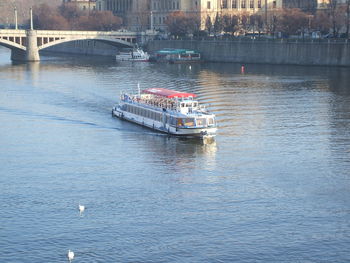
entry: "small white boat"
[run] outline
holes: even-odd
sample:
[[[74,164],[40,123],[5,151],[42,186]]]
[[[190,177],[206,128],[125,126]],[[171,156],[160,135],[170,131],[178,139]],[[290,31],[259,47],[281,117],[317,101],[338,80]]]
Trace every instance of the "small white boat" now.
[[[116,60],[119,61],[130,61],[141,62],[145,62],[149,61],[149,57],[150,57],[148,53],[143,51],[142,49],[136,48],[135,49],[127,50],[122,50],[117,53],[119,54],[116,54]]]
[[[130,95],[126,93],[122,94],[119,102],[112,110],[112,115],[125,120],[162,132],[174,135],[181,135],[185,136],[206,138],[215,136],[217,129],[215,115],[211,113],[203,106],[199,105],[199,102],[194,99],[196,95],[192,93],[181,92],[162,88],[150,88],[139,92],[135,95]]]

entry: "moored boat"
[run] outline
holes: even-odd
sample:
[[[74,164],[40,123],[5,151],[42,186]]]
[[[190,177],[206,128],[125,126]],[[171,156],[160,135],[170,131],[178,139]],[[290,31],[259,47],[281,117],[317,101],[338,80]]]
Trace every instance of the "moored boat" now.
[[[211,113],[195,99],[196,95],[192,93],[181,92],[162,88],[148,88],[137,94],[131,95],[125,93],[121,95],[120,101],[112,110],[112,115],[144,126],[158,131],[174,135],[192,136],[205,138],[215,136],[217,129],[215,119],[215,115]]]
[[[157,51],[151,56],[150,60],[152,61],[159,62],[180,63],[198,62],[202,62],[201,55],[200,53],[193,50],[183,49],[166,48],[161,50]]]
[[[134,49],[126,50],[122,50],[117,53],[116,56],[116,60],[119,61],[126,61],[141,62],[145,62],[149,61],[149,57],[150,57],[148,53],[143,51],[142,49],[136,48]]]

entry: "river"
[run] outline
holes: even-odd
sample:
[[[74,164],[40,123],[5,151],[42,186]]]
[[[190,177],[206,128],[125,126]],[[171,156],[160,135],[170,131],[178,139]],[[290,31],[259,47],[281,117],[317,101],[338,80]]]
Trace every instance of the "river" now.
[[[43,56],[40,63],[11,64],[9,49],[0,48],[0,262],[65,262],[68,248],[75,252],[74,262],[270,262],[350,262],[350,68],[250,65],[245,65],[245,72],[241,73],[241,65],[235,64],[208,63],[189,65],[179,65],[144,63],[117,63],[113,60],[68,56]],[[121,91],[136,91],[138,82],[142,88],[163,87],[196,93],[200,101],[216,114],[219,127],[215,142],[207,144],[194,140],[170,137],[112,117],[111,108],[118,100]],[[86,205],[86,211],[80,216],[77,204]]]

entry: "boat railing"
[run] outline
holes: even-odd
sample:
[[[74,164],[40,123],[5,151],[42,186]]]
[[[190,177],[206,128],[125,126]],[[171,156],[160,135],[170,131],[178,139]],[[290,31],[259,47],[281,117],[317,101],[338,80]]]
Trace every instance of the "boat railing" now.
[[[182,104],[186,105],[183,100],[177,100],[161,97],[146,97],[138,95],[134,95],[130,96],[126,94],[124,94],[121,98],[122,100],[127,102],[132,103],[140,104],[150,106],[154,108],[160,109],[164,109],[179,112],[181,112],[185,114],[190,113],[196,114],[197,113],[207,114],[208,112],[207,108],[203,105],[199,105],[195,107],[191,106],[192,107],[181,106]]]
[[[167,99],[159,98],[149,98],[147,99],[141,98],[138,96],[127,97],[127,99],[125,100],[125,95],[124,97],[124,101],[128,101],[128,102],[146,105],[149,106],[156,108],[168,109],[169,110],[177,111],[177,107],[175,102],[171,100]]]

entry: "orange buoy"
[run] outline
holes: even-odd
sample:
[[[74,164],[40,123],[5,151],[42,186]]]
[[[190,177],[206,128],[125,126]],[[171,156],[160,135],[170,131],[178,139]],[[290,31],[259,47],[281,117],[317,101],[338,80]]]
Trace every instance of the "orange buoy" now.
[[[241,74],[244,74],[245,72],[245,68],[243,64],[241,67]]]

